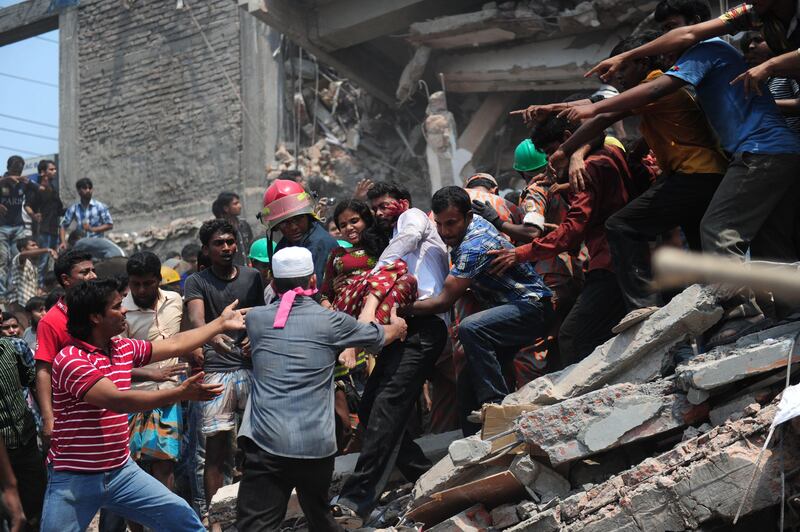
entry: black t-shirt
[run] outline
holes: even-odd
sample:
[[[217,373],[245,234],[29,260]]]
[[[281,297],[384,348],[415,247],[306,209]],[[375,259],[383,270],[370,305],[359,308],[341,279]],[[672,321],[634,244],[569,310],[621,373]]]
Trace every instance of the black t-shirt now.
[[[256,269],[239,266],[236,277],[230,280],[225,280],[215,276],[210,268],[193,274],[186,279],[184,287],[184,296],[187,303],[195,298],[204,300],[205,320],[207,324],[217,318],[227,306],[235,300],[239,300],[238,308],[246,308],[264,305],[262,277]],[[209,346],[204,346],[204,370],[211,372],[229,372],[244,368],[252,368],[251,359],[242,357],[241,353],[236,348],[234,353],[220,353]],[[246,336],[246,332],[242,330],[237,332],[227,332],[238,349]]]
[[[53,235],[58,235],[59,231],[59,219],[64,213],[63,203],[60,199],[58,191],[51,187],[45,189],[39,188],[34,193],[32,198],[28,198],[29,203],[33,211],[42,215],[42,220],[38,226],[38,232]]]
[[[0,215],[0,226],[22,226],[24,223],[22,217],[22,210],[23,206],[26,202],[26,193],[28,190],[28,184],[21,182],[14,183],[12,180],[5,180],[0,186],[0,204],[6,208],[6,215]]]

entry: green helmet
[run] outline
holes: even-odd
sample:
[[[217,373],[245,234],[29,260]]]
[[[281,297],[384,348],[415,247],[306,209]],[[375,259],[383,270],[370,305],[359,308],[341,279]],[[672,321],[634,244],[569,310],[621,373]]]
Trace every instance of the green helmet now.
[[[268,238],[260,238],[252,243],[249,253],[248,258],[257,261],[264,263],[269,263],[270,261],[267,249]],[[271,242],[272,251],[274,253],[276,246],[275,242]]]
[[[546,166],[547,162],[546,155],[541,151],[537,149],[531,139],[526,139],[519,143],[515,150],[513,169],[522,172],[531,172],[539,170]]]

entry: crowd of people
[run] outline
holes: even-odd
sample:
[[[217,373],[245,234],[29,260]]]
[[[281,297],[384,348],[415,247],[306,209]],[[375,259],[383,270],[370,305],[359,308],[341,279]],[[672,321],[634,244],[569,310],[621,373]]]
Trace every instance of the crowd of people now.
[[[430,213],[414,207],[410,191],[395,182],[361,182],[352,196],[327,209],[319,207],[300,176],[289,172],[268,185],[259,217],[265,237],[255,238],[236,193],[220,193],[195,243],[162,257],[143,250],[121,260],[104,235],[114,227],[108,207],[94,199],[90,179],[76,181],[79,201],[64,210],[56,187],[56,163],[42,160],[36,180],[21,177],[23,159],[13,156],[0,183],[0,297],[4,309],[0,331],[0,488],[5,514],[12,530],[84,530],[99,512],[101,530],[205,530],[210,502],[219,488],[238,479],[237,528],[242,531],[278,529],[294,488],[310,531],[359,527],[376,507],[394,468],[412,483],[433,465],[413,440],[421,425],[434,432],[459,427],[466,436],[479,431],[482,406],[498,403],[532,378],[579,362],[605,341],[645,320],[673,295],[652,288],[649,255],[660,245],[744,258],[798,262],[798,182],[793,173],[800,162],[798,60],[800,7],[783,0],[739,6],[714,19],[704,0],[661,0],[653,16],[663,31],[644,31],[622,40],[594,70],[610,88],[512,112],[509,120],[523,119],[531,132],[515,149],[513,169],[527,185],[501,194],[498,178],[477,172],[462,184],[433,191]],[[728,343],[791,316],[795,309],[777,295],[720,287],[725,317],[697,343],[701,350]],[[329,493],[335,455],[359,451],[356,467],[332,501]],[[638,116],[640,134],[625,139],[620,122]],[[718,37],[743,32],[739,49]]]

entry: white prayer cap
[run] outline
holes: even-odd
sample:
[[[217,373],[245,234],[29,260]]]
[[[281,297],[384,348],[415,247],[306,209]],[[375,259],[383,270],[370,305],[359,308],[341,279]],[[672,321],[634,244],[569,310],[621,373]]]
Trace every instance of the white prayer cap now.
[[[303,247],[288,247],[280,250],[275,253],[272,259],[272,273],[275,278],[296,278],[308,276],[314,273],[314,267],[312,255],[310,251]]]

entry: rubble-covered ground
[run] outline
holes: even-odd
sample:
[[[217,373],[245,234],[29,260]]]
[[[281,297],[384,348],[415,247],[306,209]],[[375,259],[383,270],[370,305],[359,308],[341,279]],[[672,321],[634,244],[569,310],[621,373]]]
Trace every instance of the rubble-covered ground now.
[[[549,532],[562,531],[618,531],[728,530],[743,498],[774,415],[778,397],[785,385],[787,365],[791,358],[793,374],[800,360],[794,345],[800,332],[800,321],[788,321],[696,356],[691,345],[720,319],[722,312],[713,290],[692,285],[648,319],[603,344],[581,362],[535,380],[509,396],[503,404],[483,409],[483,434],[450,442],[457,432],[427,437],[426,452],[436,459],[447,448],[442,458],[411,487],[398,474],[392,491],[384,495],[383,504],[373,514],[372,530],[390,527],[395,530],[424,529],[438,532],[496,530]],[[781,426],[761,460],[736,530],[767,529],[779,520],[783,473],[786,527],[800,524],[795,510],[800,484],[800,437],[791,422]],[[211,519],[230,528],[235,510],[236,485],[218,492],[211,509]],[[352,467],[352,457],[339,457],[332,496]],[[294,501],[286,523],[289,529],[303,530],[302,513]]]

